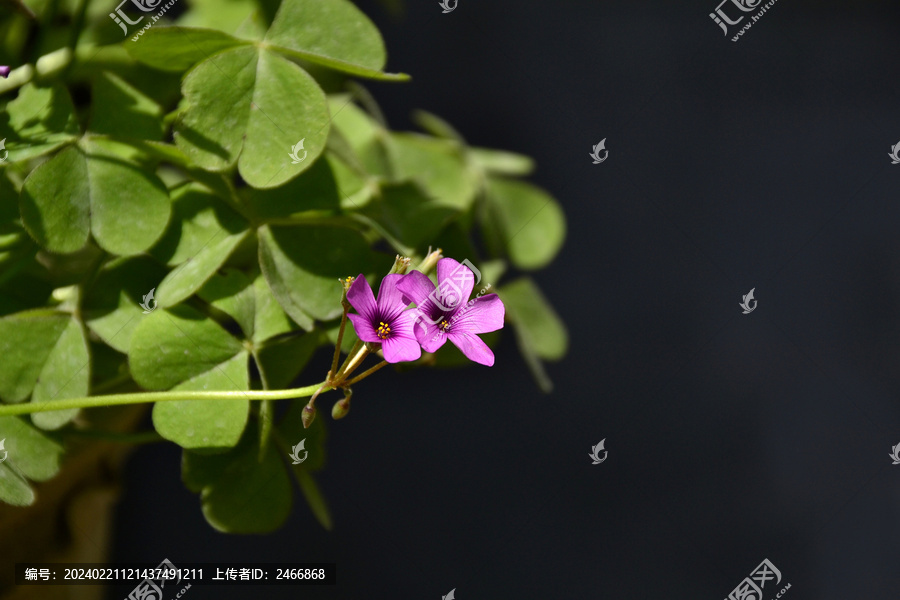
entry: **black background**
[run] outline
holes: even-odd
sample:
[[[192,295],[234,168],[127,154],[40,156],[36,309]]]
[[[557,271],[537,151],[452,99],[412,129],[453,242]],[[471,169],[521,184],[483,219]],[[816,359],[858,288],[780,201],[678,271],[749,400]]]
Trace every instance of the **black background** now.
[[[900,318],[900,210],[896,193],[900,172],[887,155],[900,138],[897,35],[900,7],[896,2],[842,3],[780,0],[735,44],[708,18],[718,1],[680,2],[461,0],[454,12],[442,15],[438,0],[415,0],[398,20],[373,1],[358,3],[382,30],[390,54],[388,69],[412,74],[409,84],[368,84],[394,128],[411,129],[410,112],[421,107],[448,119],[472,144],[520,151],[537,159],[536,182],[558,197],[568,217],[569,236],[561,255],[536,278],[571,330],[568,359],[548,367],[557,389],[543,396],[528,376],[511,334],[496,348],[497,366],[445,371],[381,372],[356,391],[351,417],[329,426],[328,465],[319,477],[336,519],[333,533],[320,529],[299,497],[289,523],[273,536],[227,536],[211,530],[179,478],[180,452],[172,444],[140,449],[128,464],[126,492],[116,519],[115,561],[337,562],[339,585],[329,588],[191,588],[189,598],[440,598],[456,587],[456,598],[723,598],[766,557],[782,571],[787,599],[895,599],[900,588],[900,470],[887,456],[900,439]],[[587,454],[604,437],[610,458],[594,467]],[[604,137],[609,160],[595,166],[587,154]],[[737,304],[753,287],[759,308],[745,316]],[[327,351],[317,357],[307,373],[327,371]],[[107,597],[119,600],[131,587],[120,585]]]

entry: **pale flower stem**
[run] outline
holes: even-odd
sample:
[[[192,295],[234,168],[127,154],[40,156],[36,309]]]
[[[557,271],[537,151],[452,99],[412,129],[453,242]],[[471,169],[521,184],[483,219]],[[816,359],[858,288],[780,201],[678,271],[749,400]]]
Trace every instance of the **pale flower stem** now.
[[[351,360],[341,372],[340,377],[335,383],[341,383],[357,368],[368,355],[370,351],[367,347],[363,347]]]
[[[324,383],[304,387],[281,390],[262,391],[258,390],[240,391],[183,391],[149,392],[122,394],[114,394],[66,399],[44,402],[28,402],[17,404],[0,405],[0,417],[79,408],[87,408],[169,401],[238,399],[257,400],[278,400],[308,397],[320,389],[331,389]]]
[[[344,385],[349,386],[367,377],[385,366],[389,364],[385,359],[383,361],[365,371],[365,372],[344,383]]]

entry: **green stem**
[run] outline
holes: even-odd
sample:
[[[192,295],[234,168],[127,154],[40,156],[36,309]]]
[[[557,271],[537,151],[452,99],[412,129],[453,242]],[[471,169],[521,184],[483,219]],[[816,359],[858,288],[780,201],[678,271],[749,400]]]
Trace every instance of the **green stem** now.
[[[257,400],[277,400],[299,398],[311,396],[316,390],[323,387],[325,383],[284,390],[264,391],[255,390],[245,391],[179,391],[114,394],[66,399],[37,403],[33,402],[7,405],[0,405],[0,417],[79,408],[87,408],[169,401],[238,399]],[[325,387],[323,391],[331,388]]]

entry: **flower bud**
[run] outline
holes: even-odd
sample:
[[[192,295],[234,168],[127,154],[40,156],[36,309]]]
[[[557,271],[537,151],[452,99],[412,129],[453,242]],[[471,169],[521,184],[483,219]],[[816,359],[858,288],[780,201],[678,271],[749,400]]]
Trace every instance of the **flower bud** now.
[[[407,257],[403,257],[399,255],[396,255],[395,261],[393,266],[388,274],[405,274],[408,270],[410,263],[411,259]]]
[[[332,415],[333,419],[337,420],[345,417],[349,413],[350,407],[350,400],[349,396],[333,404]]]
[[[317,410],[312,402],[311,402],[305,406],[302,412],[301,418],[304,428],[308,428],[314,420],[317,412]]]
[[[416,269],[424,274],[428,274],[436,265],[439,259],[442,258],[442,249],[439,248],[435,251],[429,253]]]

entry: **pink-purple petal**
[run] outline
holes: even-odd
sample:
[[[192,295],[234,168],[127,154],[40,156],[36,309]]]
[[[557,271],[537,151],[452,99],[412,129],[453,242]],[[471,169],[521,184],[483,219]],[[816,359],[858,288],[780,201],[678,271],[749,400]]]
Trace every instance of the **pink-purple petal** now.
[[[454,332],[475,334],[492,332],[501,329],[504,325],[505,307],[497,294],[489,294],[474,299],[462,307],[452,318],[450,322],[450,330]]]
[[[377,318],[377,304],[371,288],[361,273],[351,285],[347,293],[347,299],[353,308],[361,315],[371,322]]]
[[[406,299],[402,291],[397,288],[397,284],[406,276],[398,274],[389,274],[384,277],[380,285],[377,300],[378,313],[382,319],[391,320],[405,309],[409,303]]]
[[[420,304],[426,300],[434,290],[435,286],[427,276],[418,271],[413,271],[403,276],[397,284],[397,288],[403,293],[410,302]]]
[[[451,342],[468,358],[474,362],[488,366],[493,366],[494,362],[494,354],[490,349],[480,338],[473,334],[450,332],[448,336]]]
[[[474,274],[469,268],[451,258],[443,258],[437,262],[437,275],[438,283],[437,292],[432,296],[432,300],[443,310],[452,311],[457,309],[464,305],[471,295],[474,285]]]
[[[376,330],[371,321],[364,316],[351,313],[347,315],[353,325],[353,327],[359,339],[365,342],[379,342],[383,341],[378,337]]]
[[[11,68],[8,66],[0,66],[0,74],[3,78],[7,78],[10,72],[11,72]]]
[[[421,355],[421,349],[419,343],[412,337],[408,337],[404,335],[392,335],[382,342],[382,350],[385,360],[390,363],[413,361],[419,359]]]

